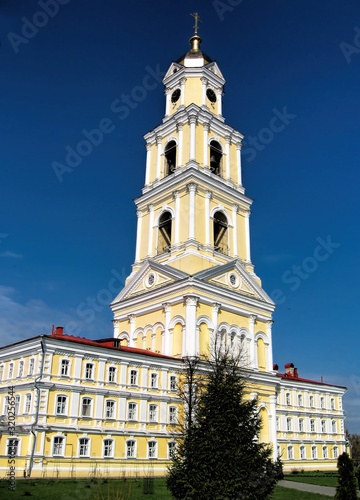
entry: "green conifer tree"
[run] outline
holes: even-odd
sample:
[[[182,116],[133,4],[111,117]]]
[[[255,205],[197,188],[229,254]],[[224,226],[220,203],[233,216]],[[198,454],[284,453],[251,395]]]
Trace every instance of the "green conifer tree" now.
[[[174,455],[167,479],[167,485],[176,500],[234,500],[267,500],[282,473],[281,462],[274,463],[271,458],[272,452],[270,447],[258,441],[261,426],[261,422],[257,409],[257,401],[244,399],[244,379],[237,360],[227,353],[219,352],[212,361],[207,361],[203,366],[205,373],[201,378],[203,386],[197,399],[191,424],[184,427],[177,451]]]
[[[339,456],[337,464],[339,476],[338,477],[338,484],[335,495],[334,500],[357,500],[357,494],[356,479],[354,469],[353,461],[345,451]]]

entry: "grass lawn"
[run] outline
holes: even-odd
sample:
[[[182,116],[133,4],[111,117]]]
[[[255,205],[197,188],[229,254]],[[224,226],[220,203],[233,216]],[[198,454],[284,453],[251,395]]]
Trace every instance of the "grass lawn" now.
[[[313,472],[315,473],[293,474],[285,475],[284,479],[290,481],[319,485],[324,486],[337,487],[337,478],[338,476],[336,472],[332,473],[319,473]]]
[[[144,494],[143,488],[144,484],[142,479],[137,480],[131,479],[124,481],[121,479],[115,479],[105,482],[100,479],[95,482],[83,479],[75,480],[57,480],[53,479],[27,480],[19,479],[16,483],[16,491],[14,492],[8,490],[7,484],[3,481],[0,482],[0,499],[9,500],[22,500],[26,497],[36,500],[152,500],[171,500],[171,496],[165,485],[165,479],[154,479],[154,494]],[[321,495],[297,491],[277,486],[271,500],[312,500],[329,500],[329,497]]]

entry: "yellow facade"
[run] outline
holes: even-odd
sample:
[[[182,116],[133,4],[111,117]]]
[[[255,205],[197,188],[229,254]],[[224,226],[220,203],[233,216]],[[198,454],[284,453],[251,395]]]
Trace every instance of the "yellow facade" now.
[[[217,64],[204,55],[199,48],[201,41],[195,34],[191,39],[191,49],[180,61],[172,63],[164,78],[166,111],[161,124],[145,136],[147,156],[145,182],[141,195],[135,200],[138,218],[135,263],[124,288],[111,304],[114,317],[114,338],[94,341],[68,336],[59,327],[54,333],[23,341],[0,349],[0,410],[1,418],[0,453],[0,472],[7,474],[9,450],[16,450],[16,475],[29,474],[36,477],[147,475],[165,475],[169,461],[169,455],[175,443],[176,424],[183,411],[176,389],[183,365],[182,358],[189,356],[209,356],[218,341],[240,355],[246,376],[246,397],[256,399],[262,420],[261,440],[272,445],[274,458],[281,454],[286,470],[296,467],[307,469],[335,469],[337,456],[346,448],[342,399],[345,389],[300,378],[292,366],[282,375],[274,368],[272,346],[272,317],[275,305],[262,287],[251,260],[249,220],[252,200],[245,195],[241,171],[241,153],[242,134],[226,124],[222,112],[222,100],[225,81]],[[16,414],[15,423],[10,421],[8,408],[10,401]],[[8,387],[14,387],[14,398],[8,399]]]

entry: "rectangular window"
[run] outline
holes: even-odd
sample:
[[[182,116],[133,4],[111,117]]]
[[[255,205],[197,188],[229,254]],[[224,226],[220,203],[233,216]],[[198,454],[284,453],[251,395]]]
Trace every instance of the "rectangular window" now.
[[[278,417],[276,417],[276,430],[279,431],[280,429],[280,418]]]
[[[32,357],[29,362],[29,366],[28,375],[31,376],[33,375],[34,369],[35,360]]]
[[[106,403],[106,418],[112,419],[115,418],[115,401],[109,400],[107,400]]]
[[[305,453],[305,446],[300,446],[300,459],[304,460],[306,458]]]
[[[55,438],[54,436],[53,447],[53,455],[56,456],[62,456],[64,453],[64,438],[60,436],[56,436]]]
[[[81,413],[83,417],[90,417],[91,415],[92,398],[83,398],[82,403],[82,413]]]
[[[173,406],[170,406],[169,409],[169,423],[173,424],[177,423],[177,408]]]
[[[0,365],[0,381],[4,380],[3,379],[4,371],[4,365]]]
[[[286,405],[289,406],[291,405],[291,398],[290,393],[286,393]]]
[[[114,383],[116,380],[116,367],[111,366],[110,368],[109,366],[108,377],[108,382],[110,383]]]
[[[312,419],[310,421],[310,430],[311,432],[315,432],[315,421],[316,420]]]
[[[9,366],[8,378],[10,378],[10,380],[13,376],[14,364],[12,363],[10,363]]]
[[[176,376],[172,375],[171,377],[170,375],[170,390],[172,391],[176,391],[177,387],[177,383]]]
[[[335,408],[335,402],[334,398],[331,398],[330,404],[331,406],[331,410],[334,410]]]
[[[323,446],[323,459],[328,459],[328,450],[327,446]]]
[[[316,446],[312,446],[311,451],[312,449],[312,459],[317,459],[317,450]]]
[[[20,400],[20,396],[18,395],[16,396],[15,397],[15,405],[14,409],[15,415],[18,415],[19,414]]]
[[[156,458],[157,452],[157,443],[154,441],[150,441],[148,444],[148,457],[149,459],[154,458]]]
[[[324,397],[321,397],[320,400],[320,408],[323,409],[325,408],[325,401]]]
[[[298,396],[298,406],[301,407],[303,406],[303,397],[300,393]]]
[[[23,376],[24,366],[24,361],[21,360],[19,363],[18,377],[21,378]]]
[[[60,372],[62,376],[69,376],[69,369],[70,361],[66,359],[62,359],[61,362],[61,372]]]
[[[176,442],[169,442],[168,445],[168,458],[171,459],[176,449]]]
[[[157,422],[157,405],[151,404],[149,406],[149,421],[152,422]]]
[[[25,409],[24,411],[25,413],[29,413],[31,408],[31,394],[26,394],[25,401]]]
[[[292,446],[288,446],[288,458],[289,460],[293,460],[294,458],[293,448]]]
[[[82,438],[80,439],[79,440],[79,456],[89,456],[89,454],[90,440],[87,438]]]
[[[62,395],[58,395],[56,401],[56,414],[59,415],[65,415],[66,413],[66,407],[67,397]]]
[[[128,440],[126,446],[126,454],[127,458],[135,458],[136,454],[135,449],[136,444],[134,440]]]
[[[287,431],[291,431],[292,429],[292,421],[290,417],[288,417],[287,420]]]
[[[135,370],[131,370],[130,373],[130,385],[135,386],[137,385],[137,371]]]
[[[85,370],[85,378],[88,379],[93,379],[93,375],[94,365],[91,363],[86,363]]]
[[[128,406],[128,420],[136,420],[136,413],[137,407],[136,403],[129,403]]]
[[[17,439],[8,439],[7,446],[7,456],[10,457],[15,457],[18,455],[19,449],[19,440]]]
[[[314,396],[310,396],[309,399],[309,405],[312,409],[314,406]]]
[[[324,433],[326,432],[326,422],[327,421],[323,420],[321,422],[321,432]]]
[[[158,377],[156,373],[151,373],[150,384],[151,388],[157,388],[158,386]]]
[[[299,432],[304,432],[304,421],[303,419],[299,419]]]
[[[104,442],[104,457],[113,457],[113,443],[114,443],[112,439],[105,439]]]
[[[336,459],[338,458],[338,449],[335,445],[333,449],[333,458]]]
[[[335,433],[337,432],[336,423],[336,422],[334,419],[332,422],[332,432]]]

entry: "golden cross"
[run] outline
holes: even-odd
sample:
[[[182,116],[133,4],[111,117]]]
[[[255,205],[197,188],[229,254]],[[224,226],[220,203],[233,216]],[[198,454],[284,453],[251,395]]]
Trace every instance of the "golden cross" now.
[[[200,17],[197,12],[196,13],[192,13],[190,14],[193,18],[194,16],[195,21],[194,30],[194,34],[197,34],[198,32],[198,23],[203,21],[200,18]]]

